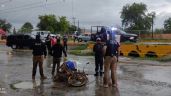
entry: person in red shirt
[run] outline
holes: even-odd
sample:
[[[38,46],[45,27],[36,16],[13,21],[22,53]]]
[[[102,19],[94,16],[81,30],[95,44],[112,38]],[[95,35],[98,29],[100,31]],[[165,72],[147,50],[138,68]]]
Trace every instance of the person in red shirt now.
[[[57,40],[55,37],[52,37],[51,40],[51,47],[56,44]]]

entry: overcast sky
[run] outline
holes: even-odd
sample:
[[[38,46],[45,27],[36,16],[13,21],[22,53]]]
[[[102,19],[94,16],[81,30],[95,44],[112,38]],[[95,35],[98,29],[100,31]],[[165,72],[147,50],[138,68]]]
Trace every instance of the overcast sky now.
[[[168,19],[171,15],[171,0],[47,0],[47,3],[46,0],[0,0],[0,17],[1,19],[5,19],[18,29],[19,28],[26,22],[28,21],[32,23],[35,27],[39,21],[38,17],[39,15],[50,14],[54,14],[57,16],[66,16],[68,20],[72,22],[73,24],[73,20],[72,17],[75,17],[77,22],[79,20],[81,29],[82,28],[89,28],[94,25],[119,26],[121,26],[120,12],[121,12],[123,6],[127,4],[131,4],[134,2],[139,3],[141,2],[147,5],[148,12],[150,12],[155,11],[157,15],[155,20],[155,24],[154,27],[157,28],[162,28],[164,20]]]

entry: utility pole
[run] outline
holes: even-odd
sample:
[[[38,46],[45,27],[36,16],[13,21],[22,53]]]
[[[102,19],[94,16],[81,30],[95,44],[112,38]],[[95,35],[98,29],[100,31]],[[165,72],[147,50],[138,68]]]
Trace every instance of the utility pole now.
[[[72,17],[74,26],[75,28],[76,24],[75,25],[76,18],[75,17]],[[75,30],[76,32],[76,29]]]
[[[77,28],[78,26],[77,31],[79,31],[79,19],[78,21],[78,25]]]
[[[151,12],[152,22],[152,27],[151,25],[152,29],[152,39],[154,39],[154,32],[153,28],[154,24],[155,12]]]
[[[154,38],[153,33],[153,27],[154,19],[153,21],[154,16],[152,14],[152,40]]]
[[[74,1],[72,0],[72,16],[74,27],[76,27],[75,21],[76,19],[74,16]],[[75,28],[74,31],[77,31],[77,28]]]

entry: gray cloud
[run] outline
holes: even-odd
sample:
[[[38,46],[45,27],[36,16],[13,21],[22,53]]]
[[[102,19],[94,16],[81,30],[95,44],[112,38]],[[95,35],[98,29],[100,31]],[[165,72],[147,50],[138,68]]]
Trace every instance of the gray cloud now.
[[[158,11],[155,13],[158,13],[156,18],[155,21],[155,27],[162,27],[164,21],[168,16],[169,18],[171,12],[168,10],[164,10],[170,8],[169,4],[170,6],[171,1],[169,0],[118,0],[47,0],[47,3],[46,0],[11,0],[13,1],[3,4],[3,7],[0,7],[0,18],[6,19],[18,28],[26,22],[29,21],[36,26],[39,20],[38,21],[38,17],[39,15],[50,14],[54,14],[57,16],[67,16],[68,20],[72,22],[72,16],[76,17],[76,21],[80,20],[80,26],[83,27],[90,28],[90,26],[95,25],[105,25],[110,26],[121,25],[120,13],[122,9],[123,6],[127,4],[132,4],[133,2],[137,2],[137,3],[141,2],[145,3],[148,7],[149,12],[154,11]],[[2,0],[0,3],[4,1],[9,1],[7,0]],[[9,9],[5,11],[4,12],[5,9]],[[19,7],[18,8],[18,9],[15,8]],[[72,6],[73,3],[73,8]]]

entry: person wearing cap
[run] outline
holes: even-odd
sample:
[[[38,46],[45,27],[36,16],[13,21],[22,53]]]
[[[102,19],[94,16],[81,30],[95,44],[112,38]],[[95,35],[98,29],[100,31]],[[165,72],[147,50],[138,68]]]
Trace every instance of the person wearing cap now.
[[[119,43],[115,40],[115,38],[110,35],[110,37],[111,39],[106,42],[106,46],[103,48],[106,48],[105,51],[104,67],[104,79],[103,77],[104,81],[103,79],[104,87],[107,88],[111,83],[111,78],[112,80],[112,85],[113,87],[117,87],[117,76],[116,72],[117,66],[117,56],[119,52],[119,47],[120,47]],[[111,76],[108,75],[111,74]]]
[[[60,42],[60,38],[57,38],[57,43],[56,44],[52,46],[51,50],[51,54],[53,57],[53,62],[52,73],[52,77],[56,76],[55,75],[54,76],[55,70],[56,68],[56,75],[57,75],[58,72],[59,74],[59,69],[62,55],[62,51],[64,54],[66,58],[67,56],[66,52],[64,48]],[[56,67],[57,64],[57,69]]]
[[[33,44],[32,43],[32,47],[33,53],[32,51],[33,57],[33,64],[32,77],[33,81],[35,78],[37,67],[38,64],[39,66],[39,70],[41,78],[41,79],[45,79],[48,77],[44,76],[43,69],[43,58],[46,58],[47,53],[46,49],[46,45],[41,41],[40,36],[41,35],[36,35],[36,38]]]
[[[95,72],[94,76],[100,76],[98,75],[102,76],[103,70],[103,53],[102,55],[103,51],[103,44],[101,42],[101,38],[97,38],[96,41],[96,43],[93,48],[93,52],[95,53]],[[100,73],[100,74],[99,75],[99,73]]]

